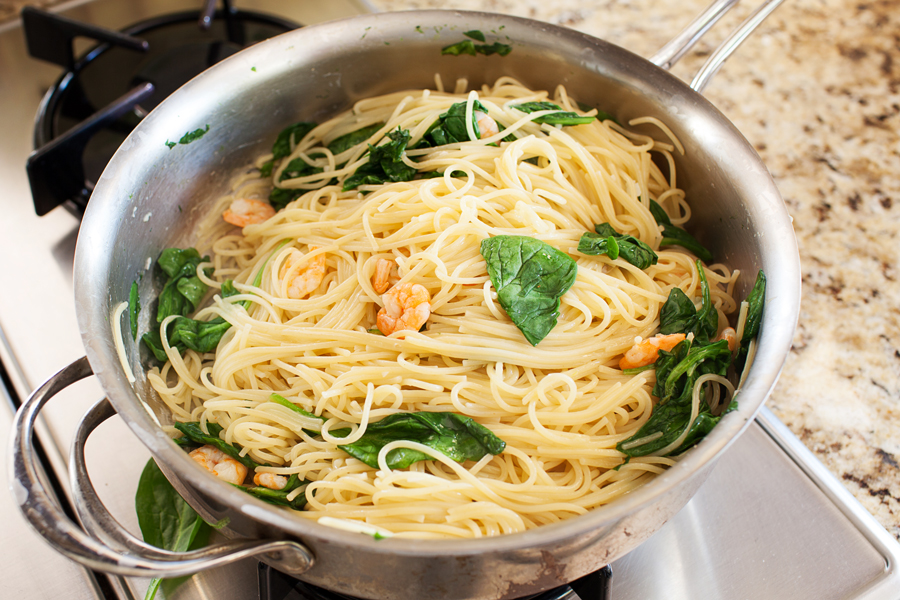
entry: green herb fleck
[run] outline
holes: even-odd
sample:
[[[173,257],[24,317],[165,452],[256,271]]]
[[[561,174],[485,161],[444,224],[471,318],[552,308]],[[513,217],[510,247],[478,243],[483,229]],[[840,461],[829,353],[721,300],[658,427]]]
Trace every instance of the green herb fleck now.
[[[484,35],[481,31],[477,30],[471,30],[463,33],[465,36],[480,42],[484,43],[486,40]]]
[[[193,131],[187,133],[179,140],[178,144],[186,145],[191,143],[203,137],[209,130],[210,126],[208,124],[203,128],[199,128]]]

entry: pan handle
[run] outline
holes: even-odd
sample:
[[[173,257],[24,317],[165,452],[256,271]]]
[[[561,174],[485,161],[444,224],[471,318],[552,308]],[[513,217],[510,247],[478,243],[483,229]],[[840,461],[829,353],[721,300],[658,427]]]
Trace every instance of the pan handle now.
[[[729,10],[740,0],[715,0],[683,30],[652,56],[648,60],[664,69],[668,70],[692,48],[699,39]],[[704,64],[695,76],[689,86],[700,94],[724,63],[744,41],[784,0],[765,0],[716,50]]]
[[[89,568],[118,575],[150,577],[176,577],[227,564],[250,557],[257,557],[289,574],[298,575],[311,568],[314,558],[310,551],[302,545],[294,541],[237,540],[190,552],[176,553],[149,546],[126,531],[108,512],[98,498],[84,468],[84,443],[92,430],[115,412],[105,399],[91,409],[78,429],[72,460],[72,480],[76,509],[84,523],[84,531],[68,519],[62,510],[50,497],[40,480],[32,441],[36,419],[42,407],[56,394],[70,385],[92,374],[87,358],[81,358],[51,377],[35,391],[17,412],[14,423],[10,456],[10,487],[26,519],[57,551]]]

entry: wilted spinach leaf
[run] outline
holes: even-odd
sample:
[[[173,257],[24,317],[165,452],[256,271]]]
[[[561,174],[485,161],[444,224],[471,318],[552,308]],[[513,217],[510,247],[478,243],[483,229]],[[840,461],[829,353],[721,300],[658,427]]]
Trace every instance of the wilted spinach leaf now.
[[[579,241],[578,252],[589,255],[598,255],[605,254],[614,260],[620,256],[629,263],[641,269],[645,269],[658,262],[658,256],[648,245],[633,236],[617,233],[608,222],[595,225],[596,233],[585,232]]]
[[[700,276],[701,292],[701,307],[698,312],[693,303],[680,288],[676,287],[671,290],[668,298],[660,312],[660,334],[682,333],[688,334],[693,333],[696,341],[700,343],[706,343],[714,337],[718,330],[718,315],[711,301],[709,286],[702,265],[698,259],[696,265]]]
[[[141,306],[140,307],[139,297],[138,282],[134,281],[130,289],[129,298],[129,317],[130,329],[134,340],[137,341],[138,322],[138,318]]]
[[[731,362],[732,355],[725,340],[705,345],[694,345],[688,339],[679,344],[670,352],[661,349],[656,364],[657,382],[652,393],[660,398],[649,420],[634,435],[618,444],[617,449],[629,456],[644,456],[664,448],[676,440],[684,431],[691,416],[693,388],[697,379],[703,374],[714,373],[724,376]],[[683,441],[670,455],[677,455],[691,447],[706,435],[720,419],[722,415],[712,415],[708,404],[701,400],[698,415],[690,426],[689,433]],[[641,445],[624,449],[631,442],[659,433],[663,435]],[[737,405],[733,401],[723,414],[735,409]]]
[[[203,128],[199,128],[190,132],[184,134],[178,143],[184,145],[189,144],[203,137],[205,133],[209,131],[210,126],[208,124]]]
[[[748,306],[748,311],[742,335],[740,342],[740,346],[735,359],[736,369],[740,374],[743,370],[746,362],[748,351],[750,341],[758,335],[760,325],[764,306],[766,283],[766,276],[761,269],[758,273],[754,286],[746,299]]]
[[[496,455],[502,453],[506,444],[489,430],[469,417],[447,412],[394,413],[377,422],[368,424],[366,431],[360,439],[350,444],[338,446],[344,451],[373,468],[378,468],[377,458],[381,449],[390,442],[401,440],[417,442],[436,450],[456,461],[479,460],[488,453]],[[393,469],[403,468],[422,460],[432,460],[431,456],[415,450],[398,448],[389,452],[386,458],[388,466]]]
[[[465,40],[442,48],[441,55],[451,55],[458,56],[464,54],[474,56],[478,54],[488,55],[497,54],[504,56],[508,55],[513,49],[510,45],[495,42],[492,44],[476,44],[470,40]]]
[[[307,190],[275,187],[270,194],[269,199],[270,203],[276,211],[282,210],[284,208],[291,202],[303,194]]]
[[[274,160],[278,160],[290,155],[294,147],[311,131],[318,125],[312,122],[298,122],[283,129],[277,137],[273,145],[272,150]]]
[[[470,141],[465,121],[467,101],[454,104],[431,125],[425,133],[418,147],[430,147],[462,142]],[[477,123],[477,119],[474,113],[478,111],[487,114],[489,110],[479,101],[474,99],[473,104],[472,126],[476,139],[480,138],[481,133]]]
[[[561,296],[570,288],[575,281],[577,266],[573,259],[559,250],[539,240],[525,236],[496,236],[482,241],[480,251],[486,262],[489,276],[498,294],[499,303],[532,346],[538,344],[557,323]]]
[[[286,180],[315,174],[322,173],[323,169],[308,163],[302,157],[297,157],[290,162],[284,169],[279,178],[279,182]],[[316,159],[325,156],[321,153],[317,153],[309,156],[310,159]]]
[[[306,499],[304,491],[300,493],[292,500],[288,500],[289,493],[310,483],[299,478],[298,474],[292,474],[289,478],[284,488],[277,490],[270,489],[263,486],[245,487],[238,486],[244,491],[260,499],[272,504],[289,507],[298,510],[302,510],[306,503]]]
[[[376,185],[388,182],[410,181],[416,173],[416,168],[406,165],[402,159],[410,139],[409,130],[399,129],[388,134],[391,142],[376,147],[369,144],[369,158],[368,162],[360,166],[353,175],[346,179],[343,186],[343,192],[355,189],[361,185]]]
[[[248,467],[251,471],[260,465],[248,456],[241,456],[239,447],[233,446],[221,439],[219,435],[223,429],[220,425],[212,422],[207,422],[207,429],[209,434],[204,433],[200,426],[200,422],[175,422],[174,427],[195,444],[200,445],[210,445],[218,449],[227,455]]]
[[[328,148],[335,156],[353,147],[365,142],[385,125],[384,123],[376,123],[344,135],[337,138],[328,144]]]
[[[174,489],[160,470],[154,460],[150,458],[141,475],[135,497],[135,508],[144,541],[156,547],[176,552],[185,552],[195,544],[204,546],[211,529]],[[157,578],[152,580],[144,600],[152,600],[162,580]]]
[[[479,30],[472,30],[462,33],[466,36],[480,42],[485,42],[486,40],[484,34]]]
[[[660,244],[661,247],[668,246],[680,246],[692,252],[702,260],[708,262],[713,259],[711,252],[704,247],[692,236],[684,230],[672,224],[670,219],[664,209],[655,201],[650,199],[650,211],[659,226],[663,226],[663,238]]]
[[[558,112],[545,115],[534,119],[533,122],[554,125],[575,125],[591,123],[596,119],[592,116],[582,116],[573,112],[563,111],[561,107],[551,102],[541,101],[543,102],[528,102],[516,105],[511,105],[511,107],[528,114],[540,111],[551,110],[557,110]]]

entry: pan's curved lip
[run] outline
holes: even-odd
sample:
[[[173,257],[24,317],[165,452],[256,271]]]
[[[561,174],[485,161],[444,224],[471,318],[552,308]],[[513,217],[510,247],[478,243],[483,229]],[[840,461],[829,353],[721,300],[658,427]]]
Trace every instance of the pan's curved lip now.
[[[770,227],[762,234],[772,249],[762,257],[768,278],[767,305],[756,363],[740,395],[746,399],[735,412],[726,416],[706,439],[653,481],[607,505],[571,519],[524,532],[485,539],[463,540],[429,540],[391,539],[380,541],[318,524],[267,504],[213,478],[197,477],[197,467],[154,422],[122,371],[109,342],[109,260],[103,250],[111,247],[110,232],[115,230],[117,200],[126,190],[117,189],[115,177],[101,177],[88,207],[79,236],[75,260],[75,295],[79,326],[90,363],[120,415],[155,456],[191,485],[261,522],[304,539],[319,539],[352,545],[365,545],[369,551],[414,555],[466,555],[485,551],[500,552],[556,543],[582,535],[587,531],[612,526],[655,502],[708,466],[748,426],[775,384],[788,353],[799,313],[800,291],[799,255],[789,216],[771,177],[757,155],[733,125],[703,98],[678,79],[641,58],[614,45],[570,29],[517,17],[477,12],[432,10],[374,14],[326,23],[297,30],[257,44],[218,64],[196,77],[163,103],[131,134],[123,146],[141,144],[141,133],[166,116],[176,100],[196,90],[219,84],[237,60],[243,64],[287,46],[302,46],[301,42],[345,35],[348,27],[384,36],[415,24],[452,23],[461,34],[466,23],[490,21],[516,31],[527,31],[540,42],[581,47],[589,61],[591,52],[624,62],[635,61],[648,86],[660,82],[680,93],[708,117],[704,125],[723,139],[737,140],[728,159],[742,164],[757,187],[756,204],[749,209]],[[107,169],[114,171],[128,159],[121,147]]]

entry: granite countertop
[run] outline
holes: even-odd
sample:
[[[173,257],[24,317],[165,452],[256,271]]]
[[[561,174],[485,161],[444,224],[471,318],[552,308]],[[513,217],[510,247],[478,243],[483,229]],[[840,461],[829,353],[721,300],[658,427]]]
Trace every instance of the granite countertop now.
[[[773,176],[794,220],[803,273],[801,314],[792,349],[777,386],[767,404],[890,532],[900,538],[900,273],[900,0],[788,0],[750,37],[713,80],[704,93],[754,145]],[[602,38],[649,57],[707,4],[707,0],[666,3],[647,0],[371,0],[378,9],[453,8],[501,12],[561,24]],[[695,50],[672,69],[678,75],[688,80],[727,32],[759,4],[746,1],[714,28]]]

